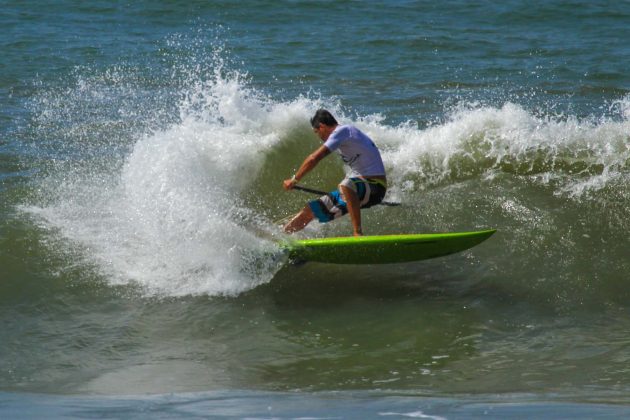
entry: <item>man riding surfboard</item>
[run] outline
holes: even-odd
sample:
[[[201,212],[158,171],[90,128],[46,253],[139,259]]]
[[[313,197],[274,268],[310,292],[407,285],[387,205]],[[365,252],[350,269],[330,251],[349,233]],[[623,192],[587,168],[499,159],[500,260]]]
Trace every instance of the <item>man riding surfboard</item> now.
[[[354,236],[362,236],[361,216],[360,209],[367,208],[380,203],[384,198],[387,188],[387,183],[385,171],[380,152],[375,144],[368,136],[353,125],[339,125],[337,121],[329,111],[320,108],[310,120],[313,130],[324,143],[305,159],[294,176],[283,181],[284,190],[290,190],[325,157],[334,151],[338,152],[345,164],[349,166],[350,172],[340,183],[337,189],[315,200],[311,201],[284,226],[284,232],[291,233],[303,230],[315,217],[323,224],[350,212]]]

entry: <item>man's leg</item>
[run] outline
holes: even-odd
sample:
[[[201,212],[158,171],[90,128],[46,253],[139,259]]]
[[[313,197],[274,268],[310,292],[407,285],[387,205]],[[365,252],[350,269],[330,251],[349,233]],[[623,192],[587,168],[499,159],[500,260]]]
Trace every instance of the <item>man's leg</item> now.
[[[354,236],[362,236],[361,216],[359,199],[356,192],[353,189],[342,184],[340,184],[339,189],[347,205],[348,213],[350,214],[351,220],[353,227],[353,232]]]
[[[287,223],[284,227],[284,232],[288,233],[292,233],[297,232],[305,228],[314,218],[313,212],[308,205],[307,205]]]

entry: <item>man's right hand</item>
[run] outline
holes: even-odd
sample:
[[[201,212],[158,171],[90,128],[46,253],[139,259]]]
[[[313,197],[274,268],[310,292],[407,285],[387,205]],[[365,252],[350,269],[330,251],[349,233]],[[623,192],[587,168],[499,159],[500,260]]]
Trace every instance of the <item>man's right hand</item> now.
[[[297,183],[297,181],[294,176],[292,178],[284,180],[283,183],[283,188],[286,190],[291,190]]]

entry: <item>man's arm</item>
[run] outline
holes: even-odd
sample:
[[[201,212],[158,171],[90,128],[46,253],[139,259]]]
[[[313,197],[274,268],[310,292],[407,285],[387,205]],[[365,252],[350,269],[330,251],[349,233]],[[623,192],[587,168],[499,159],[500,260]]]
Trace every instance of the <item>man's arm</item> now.
[[[309,172],[325,157],[330,154],[330,150],[326,146],[322,145],[315,151],[308,156],[303,162],[298,170],[292,178],[288,179],[283,182],[283,188],[286,190],[290,190]]]

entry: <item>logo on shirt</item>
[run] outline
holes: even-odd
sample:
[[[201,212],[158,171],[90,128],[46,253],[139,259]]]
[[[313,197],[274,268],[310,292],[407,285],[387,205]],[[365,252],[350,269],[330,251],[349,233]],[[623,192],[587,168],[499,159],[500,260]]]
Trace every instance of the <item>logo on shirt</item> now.
[[[360,154],[356,154],[354,157],[348,158],[347,157],[343,155],[341,156],[344,163],[350,166],[352,166],[354,162],[356,162],[359,158],[362,155]]]

